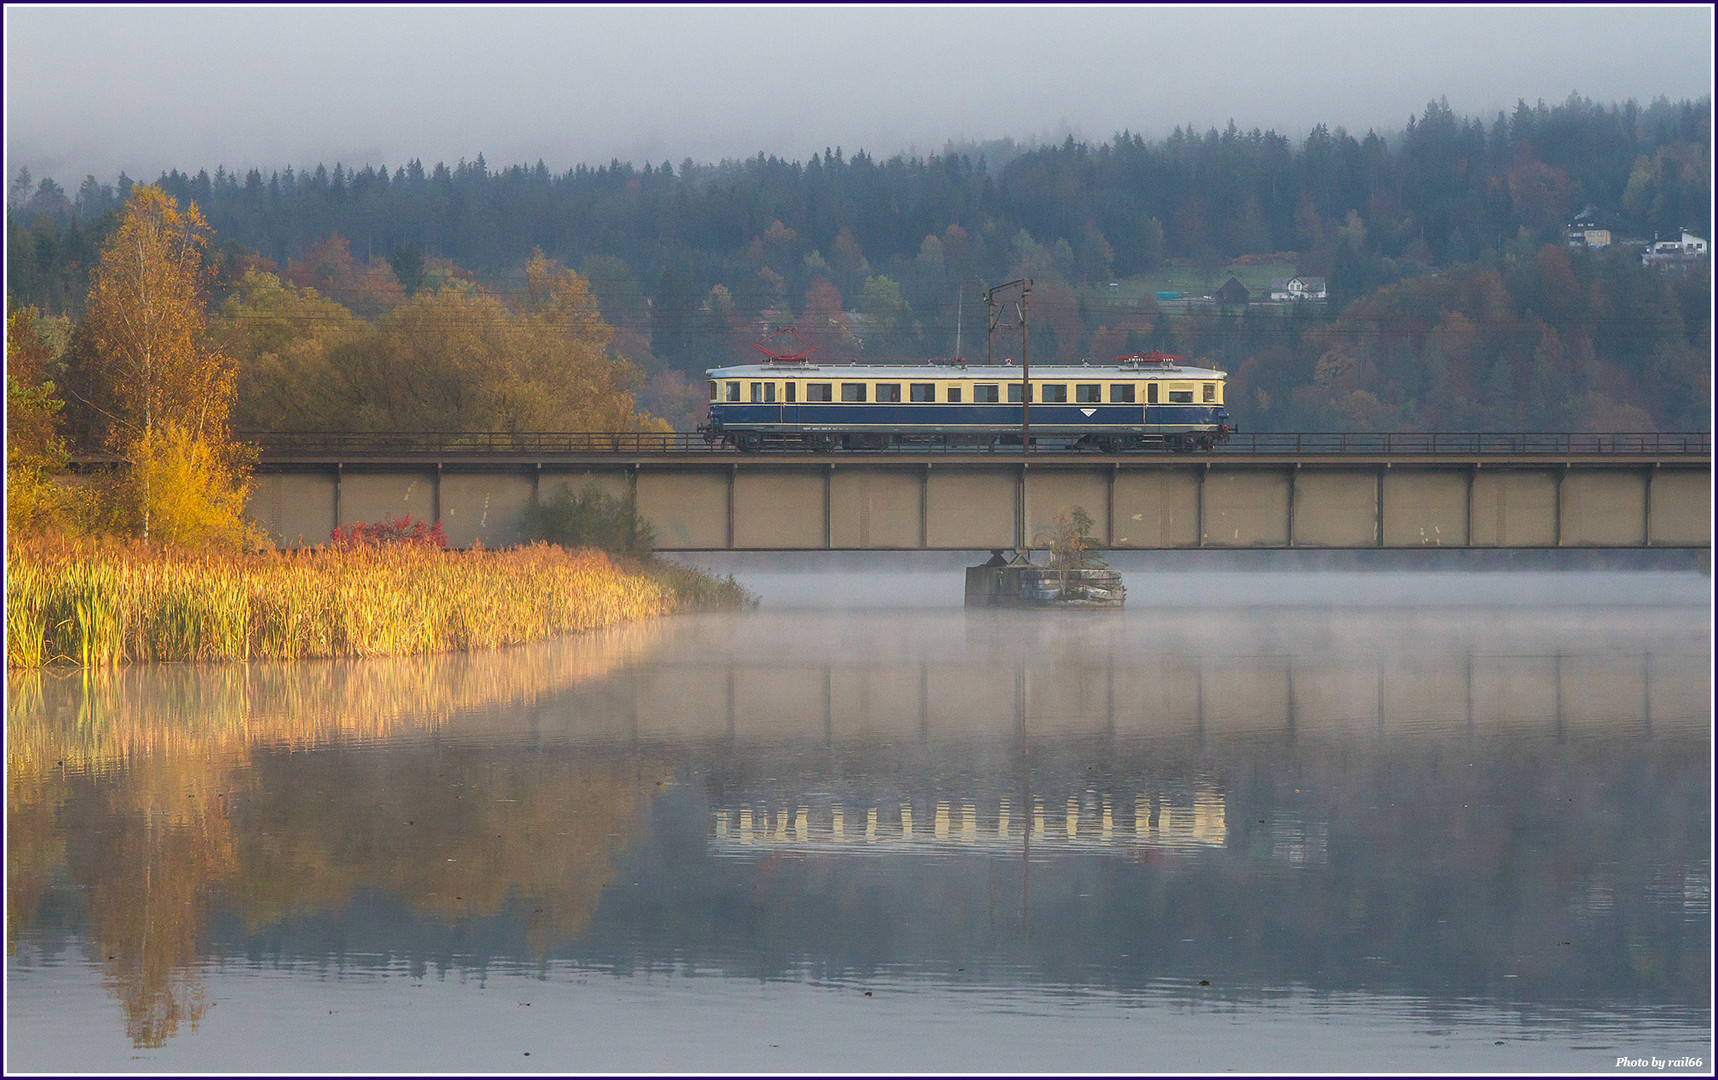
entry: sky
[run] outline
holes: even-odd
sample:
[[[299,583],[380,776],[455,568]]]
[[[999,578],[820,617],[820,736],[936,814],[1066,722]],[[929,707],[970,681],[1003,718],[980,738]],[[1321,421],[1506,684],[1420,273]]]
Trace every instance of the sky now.
[[[557,173],[579,164],[714,161],[767,154],[801,161],[829,146],[886,156],[941,152],[952,140],[1105,141],[1124,130],[1161,138],[1176,126],[1261,128],[1300,138],[1316,123],[1389,133],[1442,97],[1460,115],[1491,117],[1519,101],[1559,103],[1573,92],[1602,103],[1708,97],[1714,84],[1712,7],[1227,7],[1073,6],[605,7],[37,7],[5,5],[6,175],[24,167],[73,191],[84,177],[153,179],[169,168],[245,170],[469,161],[481,153],[491,167],[542,160]]]

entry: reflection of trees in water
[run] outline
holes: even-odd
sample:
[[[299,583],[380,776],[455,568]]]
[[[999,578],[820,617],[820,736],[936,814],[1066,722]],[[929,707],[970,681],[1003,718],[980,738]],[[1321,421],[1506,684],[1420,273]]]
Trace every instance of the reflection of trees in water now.
[[[70,771],[109,768],[139,756],[183,749],[205,754],[244,750],[257,745],[313,746],[390,738],[434,729],[456,714],[474,709],[525,703],[604,676],[651,653],[661,635],[661,625],[653,621],[506,650],[379,659],[208,665],[137,665],[116,669],[52,669],[8,673],[7,776],[16,778],[58,768]]]
[[[198,946],[215,902],[226,898],[253,928],[296,912],[341,908],[360,887],[390,892],[430,918],[453,920],[496,913],[510,899],[533,900],[532,942],[562,940],[583,930],[612,871],[610,852],[636,838],[663,769],[635,760],[580,765],[525,755],[513,761],[430,747],[383,754],[344,749],[437,732],[458,712],[533,701],[609,673],[651,649],[657,634],[646,624],[502,652],[286,665],[164,666],[8,675],[8,952],[58,878],[78,890],[109,990],[121,1000],[134,1044],[159,1047],[187,1021],[194,1027],[207,1005],[198,971]]]
[[[313,753],[261,748],[246,759],[213,760],[175,750],[97,774],[54,775],[29,803],[9,804],[8,823],[22,841],[27,871],[9,876],[9,906],[26,919],[48,886],[44,832],[64,836],[61,871],[81,895],[107,987],[124,1005],[128,1033],[137,1046],[159,1046],[187,1021],[194,1028],[206,1005],[198,969],[199,943],[217,904],[230,906],[252,930],[299,914],[341,911],[360,889],[392,895],[428,920],[449,923],[499,915],[508,904],[526,904],[528,941],[538,955],[583,933],[613,872],[613,853],[636,843],[647,827],[650,800],[671,775],[660,765],[628,756],[601,761],[546,758],[524,750],[501,756],[484,748],[423,746],[380,753],[335,748]]]
[[[225,764],[210,765],[190,755],[172,754],[138,761],[111,782],[86,789],[75,780],[64,793],[67,875],[83,887],[91,941],[100,952],[105,984],[123,1003],[129,1036],[137,1046],[160,1046],[186,1021],[194,1028],[208,1005],[197,969],[198,943],[206,916],[209,889],[227,875],[233,852],[231,837],[217,797],[228,776]]]
[[[14,955],[21,931],[33,916],[63,859],[64,839],[60,813],[63,802],[64,786],[59,776],[37,775],[8,778],[7,788],[6,847],[7,851],[6,910],[7,952]]]
[[[499,914],[510,903],[528,901],[530,943],[541,954],[552,943],[580,936],[613,872],[612,854],[634,843],[648,824],[649,799],[671,775],[662,765],[628,755],[604,760],[542,756],[534,752],[456,746],[395,748],[384,754],[343,751],[306,755],[273,751],[255,756],[234,812],[236,871],[228,886],[234,904],[252,928],[293,915],[343,907],[357,888],[382,889],[429,919],[450,922]]]

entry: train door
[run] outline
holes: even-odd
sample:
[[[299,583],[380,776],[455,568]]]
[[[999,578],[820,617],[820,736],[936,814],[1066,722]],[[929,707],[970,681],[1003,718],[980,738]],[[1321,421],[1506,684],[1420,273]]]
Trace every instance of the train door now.
[[[782,421],[782,409],[778,397],[778,385],[774,380],[768,381],[755,381],[750,383],[750,402],[755,406],[764,406],[755,410],[760,423],[772,427],[779,426]]]

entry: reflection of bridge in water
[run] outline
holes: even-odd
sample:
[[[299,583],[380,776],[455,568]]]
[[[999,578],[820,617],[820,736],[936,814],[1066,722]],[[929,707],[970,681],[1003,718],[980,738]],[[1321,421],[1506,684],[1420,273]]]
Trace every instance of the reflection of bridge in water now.
[[[1383,654],[1346,660],[1333,657],[1168,655],[1128,663],[1103,657],[1055,668],[1028,667],[1025,691],[1017,691],[1007,670],[921,660],[907,667],[753,662],[650,669],[596,707],[607,721],[583,734],[651,741],[701,739],[763,745],[784,741],[836,744],[879,737],[929,742],[1012,739],[1020,713],[1029,718],[1018,734],[1033,741],[1082,736],[1210,739],[1236,737],[1338,738],[1348,736],[1415,738],[1456,733],[1479,735],[1650,732],[1656,724],[1684,724],[1704,717],[1710,700],[1703,658],[1695,654],[1608,651],[1594,654],[1440,655]]]

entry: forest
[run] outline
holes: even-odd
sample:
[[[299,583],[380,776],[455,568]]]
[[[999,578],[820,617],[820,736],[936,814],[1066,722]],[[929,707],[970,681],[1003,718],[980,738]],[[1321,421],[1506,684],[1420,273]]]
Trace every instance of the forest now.
[[[552,173],[543,165],[385,163],[163,174],[154,186],[202,215],[211,233],[211,335],[236,365],[235,430],[514,428],[637,422],[631,402],[682,431],[702,416],[704,368],[758,358],[754,342],[789,325],[819,344],[815,359],[984,355],[984,287],[1029,276],[1031,355],[1069,360],[1161,348],[1229,371],[1231,411],[1244,430],[1681,430],[1710,428],[1710,261],[1643,266],[1638,245],[1659,236],[1711,235],[1711,101],[1598,104],[1576,96],[1483,118],[1458,116],[1440,100],[1393,132],[1315,128],[1302,139],[1237,127],[1030,147],[1002,141],[884,160],[834,147],[802,163],[766,156],[714,164],[618,163]],[[75,339],[93,268],[134,184],[86,178],[74,193],[22,171],[8,185],[8,306],[31,307],[60,386],[77,384]],[[601,378],[556,390],[553,369],[532,366],[527,297],[551,273],[587,321],[577,335],[608,354]],[[1232,274],[1253,284],[1293,274],[1327,279],[1324,302],[1224,305],[1159,302],[1161,291],[1210,294]],[[1571,248],[1566,227],[1577,215],[1609,230],[1616,242],[1602,249]],[[424,366],[464,375],[418,386],[401,381]],[[998,353],[1015,354],[1021,327],[1009,321],[997,330]]]

